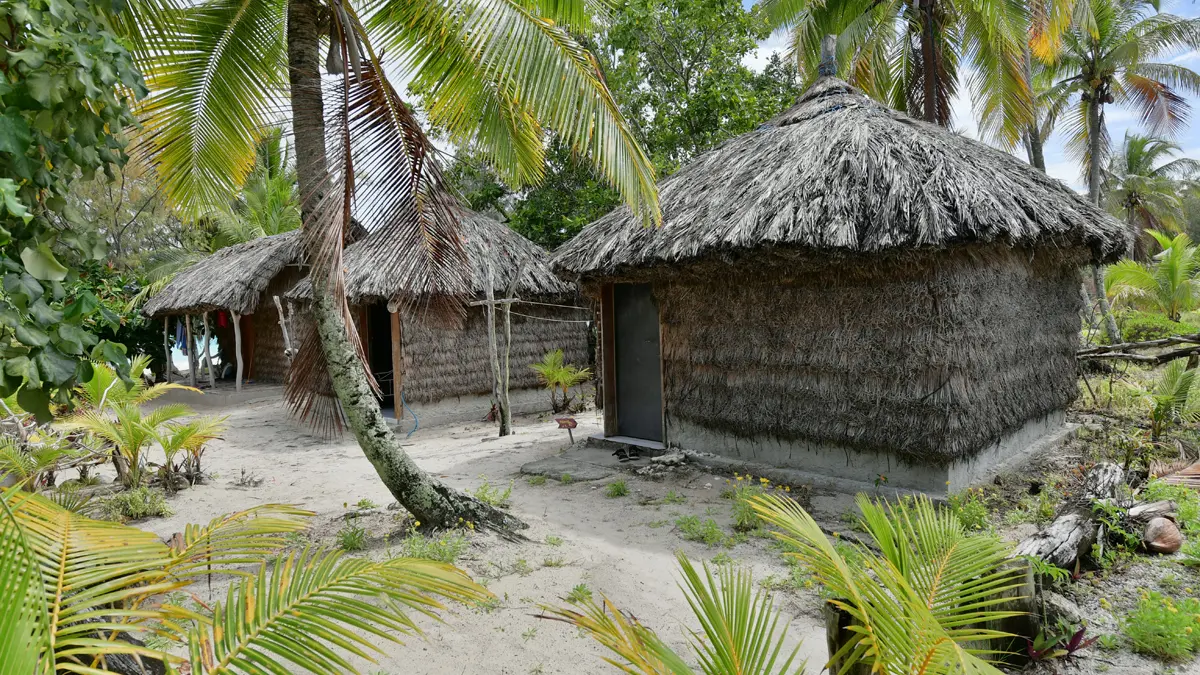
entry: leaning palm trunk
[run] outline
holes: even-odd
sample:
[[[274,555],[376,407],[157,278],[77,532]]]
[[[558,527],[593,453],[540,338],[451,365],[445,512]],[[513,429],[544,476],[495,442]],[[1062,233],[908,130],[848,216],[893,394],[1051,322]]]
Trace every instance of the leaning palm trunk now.
[[[1088,101],[1088,132],[1089,154],[1088,180],[1089,186],[1089,200],[1099,207],[1101,200],[1100,196],[1101,136],[1101,104],[1099,100],[1100,92],[1094,88]],[[1121,342],[1121,335],[1107,299],[1103,278],[1099,266],[1092,265],[1092,274],[1099,306],[1104,321],[1109,341],[1114,344]]]
[[[466,522],[507,531],[525,527],[518,519],[452,489],[427,475],[405,453],[386,421],[347,328],[341,302],[320,274],[312,274],[313,300],[311,310],[333,388],[350,428],[363,451],[397,501],[419,521],[434,526],[451,527]],[[302,199],[303,228],[315,227],[317,206],[327,185],[328,167],[325,144],[325,125],[319,65],[318,3],[314,0],[289,0],[287,36],[292,113],[299,188]]]

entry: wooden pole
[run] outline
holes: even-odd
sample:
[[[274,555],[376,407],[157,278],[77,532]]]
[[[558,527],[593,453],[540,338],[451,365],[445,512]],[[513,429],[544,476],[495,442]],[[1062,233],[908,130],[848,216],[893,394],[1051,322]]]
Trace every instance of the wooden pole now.
[[[208,318],[208,312],[204,312],[202,316],[204,332],[204,355],[208,370],[210,389],[216,390],[215,368],[214,370],[211,352],[211,339],[210,326]]]
[[[501,376],[498,349],[496,342],[496,332],[494,312],[495,307],[494,278],[492,262],[489,258],[488,265],[488,282],[486,286],[487,305],[485,307],[490,360],[493,374],[492,393],[492,399],[497,411],[497,416],[500,422],[499,436],[506,436],[509,432],[504,423],[505,413],[500,395]]]
[[[189,367],[189,383],[191,387],[196,388],[196,372],[197,368],[195,354],[195,343],[193,339],[192,324],[190,315],[185,315],[185,322]]]
[[[393,370],[393,390],[395,418],[398,422],[404,414],[402,402],[403,394],[403,354],[402,327],[398,308],[390,313],[391,345],[391,359]]]
[[[507,435],[512,433],[512,422],[511,407],[509,395],[511,346],[512,342],[511,331],[511,308],[517,285],[523,271],[523,265],[520,265],[511,280],[506,295],[508,300],[503,303],[505,339],[503,373],[503,378],[501,384],[501,397],[503,402],[501,408],[501,435]]]
[[[235,344],[236,362],[236,383],[235,387],[236,391],[240,392],[242,388],[243,376],[243,367],[244,361],[243,354],[242,337],[240,325],[240,315],[235,312],[231,312],[233,323]],[[284,333],[286,342],[286,329]],[[278,304],[278,297],[276,301]]]
[[[170,383],[172,378],[172,369],[173,365],[171,355],[171,344],[169,330],[169,317],[164,317],[164,335],[165,365],[165,382]]]

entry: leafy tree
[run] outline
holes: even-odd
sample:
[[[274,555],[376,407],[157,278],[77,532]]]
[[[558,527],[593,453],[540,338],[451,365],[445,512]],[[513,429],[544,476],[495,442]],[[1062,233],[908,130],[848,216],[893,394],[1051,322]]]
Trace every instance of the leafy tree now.
[[[1160,312],[1172,321],[1178,322],[1184,312],[1195,310],[1200,304],[1200,281],[1196,280],[1200,268],[1200,252],[1186,233],[1172,237],[1151,229],[1149,233],[1163,249],[1151,263],[1143,263],[1127,258],[1107,268],[1105,279],[1105,292],[1115,302]]]
[[[104,244],[75,226],[78,215],[67,209],[67,197],[78,179],[89,180],[100,171],[110,179],[126,160],[124,131],[134,123],[126,96],[141,96],[147,91],[129,55],[106,21],[87,0],[21,0],[0,4],[0,34],[5,49],[0,58],[0,151],[0,264],[4,287],[0,299],[0,397],[7,397],[19,388],[19,404],[43,420],[50,418],[49,402],[68,403],[71,386],[90,377],[89,356],[129,368],[123,345],[100,339],[88,328],[98,322],[115,327],[119,320],[90,290],[77,285],[78,273],[67,266],[73,262],[98,260],[105,255]]]
[[[604,176],[649,223],[659,222],[654,172],[613,102],[593,59],[571,35],[591,33],[594,2],[519,2],[368,0],[362,10],[343,0],[205,0],[164,15],[174,20],[157,47],[144,50],[150,83],[158,93],[146,103],[147,124],[157,131],[149,140],[169,197],[187,215],[227,201],[252,168],[255,144],[274,117],[282,87],[287,87],[305,243],[313,281],[312,331],[301,345],[287,392],[294,409],[338,425],[343,417],[395,499],[424,523],[452,526],[462,519],[502,529],[522,526],[515,518],[449,487],[422,471],[406,454],[382,414],[357,343],[344,292],[342,254],[360,172],[373,187],[358,200],[358,218],[405,238],[390,264],[425,288],[421,301],[450,300],[447,312],[469,293],[467,267],[448,190],[432,147],[413,111],[387,82],[382,53],[411,76],[414,88],[425,93],[425,113],[457,146],[474,148],[509,185],[524,186],[544,176],[543,132],[547,127]],[[330,46],[324,65],[331,82],[321,81],[321,45]]]
[[[1153,230],[1180,232],[1184,222],[1183,197],[1187,190],[1196,190],[1200,161],[1187,157],[1172,158],[1181,151],[1180,146],[1166,139],[1126,132],[1124,142],[1118,152],[1113,154],[1103,175],[1103,192],[1108,211],[1128,222],[1135,235],[1135,253],[1138,258],[1145,258],[1145,230]]]

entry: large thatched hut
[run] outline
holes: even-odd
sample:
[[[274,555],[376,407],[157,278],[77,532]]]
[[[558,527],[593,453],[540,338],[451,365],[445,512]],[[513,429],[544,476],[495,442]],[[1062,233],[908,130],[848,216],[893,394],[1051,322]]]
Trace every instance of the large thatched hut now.
[[[462,321],[447,321],[426,310],[419,291],[388,263],[401,257],[396,247],[403,245],[393,231],[385,229],[373,232],[344,252],[345,286],[373,374],[382,387],[384,408],[393,407],[398,421],[414,411],[421,423],[481,418],[489,412],[493,379],[484,305],[471,305]],[[460,227],[475,300],[484,300],[489,282],[496,298],[501,299],[518,273],[514,294],[520,299],[511,309],[510,398],[514,413],[549,410],[550,395],[541,389],[536,373],[528,367],[552,350],[563,349],[566,362],[588,363],[588,312],[575,309],[575,290],[550,271],[549,254],[505,225],[483,215],[463,210]],[[288,293],[292,299],[307,300],[312,290],[305,279]]]
[[[881,106],[834,76],[823,76],[778,118],[695,159],[659,184],[663,225],[652,228],[624,207],[593,223],[555,255],[555,269],[599,302],[605,435],[646,440],[844,480],[871,483],[883,475],[894,486],[933,491],[960,489],[1014,458],[1064,422],[1064,408],[1077,394],[1074,356],[1080,329],[1080,266],[1113,260],[1129,245],[1124,228],[1061,184],[1006,153]]]
[[[219,250],[178,274],[170,283],[148,301],[142,311],[149,318],[168,320],[173,317],[187,322],[191,330],[191,317],[214,315],[210,329],[217,338],[227,359],[237,365],[237,387],[245,378],[267,383],[282,383],[286,378],[288,366],[283,328],[273,298],[282,295],[304,276],[301,240],[297,231],[260,238]]]

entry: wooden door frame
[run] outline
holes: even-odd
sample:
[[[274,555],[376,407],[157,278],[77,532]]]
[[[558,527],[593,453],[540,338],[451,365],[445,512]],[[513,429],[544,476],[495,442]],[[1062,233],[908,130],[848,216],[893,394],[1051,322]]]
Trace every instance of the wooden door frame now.
[[[403,377],[403,353],[402,330],[399,311],[394,311],[390,313],[391,325],[391,355],[393,370],[393,385],[395,417],[398,421],[402,416]]]
[[[605,437],[617,436],[619,408],[616,393],[615,332],[615,322],[614,283],[604,283],[600,289],[600,340],[603,399],[603,433]],[[662,309],[658,305],[655,297],[659,332],[660,402],[661,409],[660,418],[662,442],[665,447],[668,441],[666,412],[667,404],[665,382],[666,372],[665,368],[664,347],[665,325],[662,319]],[[653,298],[656,284],[648,283]]]

